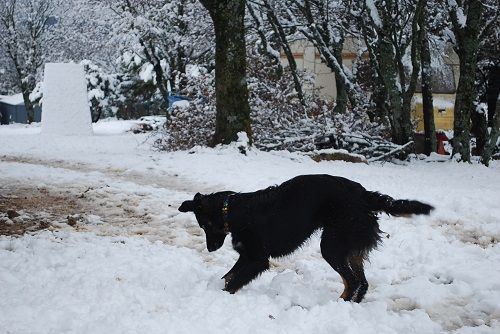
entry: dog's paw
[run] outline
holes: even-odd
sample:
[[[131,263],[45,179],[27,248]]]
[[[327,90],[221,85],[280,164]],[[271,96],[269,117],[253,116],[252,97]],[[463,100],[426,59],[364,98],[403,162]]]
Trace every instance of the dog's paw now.
[[[231,280],[227,279],[225,281],[225,286],[223,290],[229,292],[231,294],[237,293],[236,292],[240,289],[233,286],[232,288],[231,284]]]
[[[224,286],[224,290],[227,289],[234,275],[232,274],[226,274],[225,276],[221,278],[225,280]]]
[[[356,288],[353,294],[352,301],[357,302],[355,303],[360,303],[363,299],[368,289],[368,284],[367,282],[363,282]]]
[[[231,289],[227,287],[227,283],[226,286],[224,289],[221,290],[224,291],[229,292],[230,294],[234,294],[240,289]]]
[[[238,284],[238,283],[233,280],[230,280],[226,279],[225,286],[223,290],[229,292],[230,294],[234,294],[235,293],[243,287],[239,285]],[[233,278],[233,276],[230,277]]]

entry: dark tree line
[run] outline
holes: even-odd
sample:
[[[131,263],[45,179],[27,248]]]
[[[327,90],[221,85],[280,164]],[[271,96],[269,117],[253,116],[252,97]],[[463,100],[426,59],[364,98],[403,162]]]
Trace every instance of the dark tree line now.
[[[425,133],[425,152],[429,154],[436,149],[432,87],[441,74],[435,69],[444,62],[445,46],[451,45],[459,59],[460,76],[456,89],[453,152],[461,161],[471,161],[470,153],[481,155],[484,163],[488,163],[495,149],[499,131],[496,104],[499,88],[499,4],[497,0],[383,0],[364,1],[342,0],[119,0],[70,0],[66,3],[55,0],[7,0],[0,3],[0,70],[5,78],[14,79],[0,84],[2,92],[21,91],[30,116],[37,84],[41,79],[43,64],[48,61],[79,61],[92,57],[92,73],[89,83],[98,93],[93,95],[92,105],[101,111],[111,106],[134,105],[146,101],[148,109],[166,112],[169,93],[189,91],[189,66],[215,72],[216,126],[212,144],[236,141],[238,131],[244,131],[252,138],[249,98],[247,56],[253,53],[255,42],[260,57],[273,67],[268,69],[281,85],[281,78],[290,75],[289,85],[300,103],[305,119],[318,105],[310,102],[310,92],[293,54],[294,41],[305,40],[315,47],[324,65],[334,73],[337,95],[331,111],[331,118],[349,113],[368,116],[373,123],[388,127],[392,142],[405,147],[413,138],[412,101],[416,91],[421,90]],[[347,42],[356,41],[356,56],[351,67],[343,57]],[[472,136],[476,139],[474,151],[470,145]],[[282,54],[288,64],[286,70],[282,63]]]
[[[265,18],[272,31],[277,32],[288,30],[289,36],[277,35],[293,70],[295,66],[285,40],[299,33],[316,47],[322,59],[335,74],[337,86],[336,112],[344,112],[349,99],[351,108],[357,108],[364,97],[351,73],[344,66],[342,60],[343,45],[347,34],[364,40],[370,64],[375,71],[374,79],[376,88],[371,95],[379,114],[389,120],[393,142],[402,145],[412,140],[413,132],[411,121],[411,103],[420,77],[423,100],[425,139],[425,150],[428,154],[436,149],[435,129],[433,120],[431,33],[434,41],[438,39],[444,42],[451,42],[459,60],[460,77],[457,86],[454,111],[454,125],[453,154],[463,161],[470,161],[470,145],[471,133],[476,136],[477,152],[483,155],[483,162],[487,164],[498,135],[494,108],[490,106],[488,117],[478,112],[479,92],[476,82],[481,41],[489,36],[498,36],[498,1],[460,0],[444,3],[430,0],[402,1],[361,1],[285,0],[281,1],[257,0],[250,2],[249,11],[258,25],[260,34],[264,37],[262,20],[256,18],[254,7],[265,13],[261,18]],[[489,70],[493,74],[498,67],[498,55],[490,58]],[[495,104],[497,93],[489,87],[488,93],[490,105]],[[435,20],[429,19],[430,12],[439,14]],[[295,83],[298,94],[302,94],[300,84]],[[498,49],[498,38],[492,40]],[[357,22],[357,29],[352,27],[352,22]],[[434,31],[440,24],[442,31]],[[496,80],[489,78],[487,85]]]

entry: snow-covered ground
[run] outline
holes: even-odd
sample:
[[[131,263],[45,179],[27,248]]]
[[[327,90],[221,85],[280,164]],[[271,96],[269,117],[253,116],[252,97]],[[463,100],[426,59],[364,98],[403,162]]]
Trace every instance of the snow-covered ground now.
[[[341,162],[315,162],[304,156],[282,152],[267,153],[251,151],[245,156],[233,147],[211,149],[199,148],[184,152],[163,153],[152,151],[149,135],[126,132],[136,122],[110,121],[95,124],[93,137],[62,137],[41,135],[39,126],[0,125],[0,207],[12,204],[21,216],[10,220],[0,212],[0,225],[45,220],[49,225],[48,229],[18,237],[0,236],[0,333],[442,333],[500,333],[500,163],[494,162],[491,167],[456,163],[356,164]],[[409,218],[380,217],[381,228],[388,234],[382,246],[372,253],[366,272],[370,287],[363,303],[355,304],[338,300],[343,288],[340,278],[320,256],[317,235],[299,251],[289,257],[273,260],[271,269],[234,295],[223,292],[220,278],[233,264],[237,257],[228,238],[223,248],[213,253],[206,252],[203,232],[198,228],[193,215],[178,213],[177,206],[197,192],[213,192],[221,190],[250,191],[280,183],[297,174],[325,173],[347,177],[361,183],[369,190],[377,190],[395,197],[416,199],[433,204],[437,208],[430,216]],[[75,217],[71,227],[67,216]]]

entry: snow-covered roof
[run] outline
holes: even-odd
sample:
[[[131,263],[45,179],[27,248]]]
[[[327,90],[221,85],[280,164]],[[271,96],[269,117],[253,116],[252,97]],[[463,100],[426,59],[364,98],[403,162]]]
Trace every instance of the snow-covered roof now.
[[[19,94],[11,95],[0,95],[0,103],[3,103],[11,105],[20,105],[24,104],[23,96],[20,92]]]

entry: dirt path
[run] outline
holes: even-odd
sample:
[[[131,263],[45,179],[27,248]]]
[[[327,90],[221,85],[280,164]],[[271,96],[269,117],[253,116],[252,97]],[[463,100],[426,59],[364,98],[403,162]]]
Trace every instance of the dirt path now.
[[[88,231],[99,235],[122,236],[142,235],[153,241],[160,240],[166,243],[202,250],[204,246],[202,233],[189,215],[179,215],[177,208],[181,202],[196,192],[211,192],[219,189],[184,179],[176,175],[169,175],[160,171],[150,171],[143,173],[112,168],[104,168],[84,163],[77,163],[59,160],[43,160],[30,158],[2,156],[0,160],[6,168],[33,168],[37,171],[27,180],[0,175],[0,235],[17,235],[37,231],[41,229]],[[52,174],[64,174],[69,172],[77,174],[76,181],[69,183],[60,181]],[[53,168],[59,169],[55,173]]]
[[[58,168],[81,173],[89,173],[96,172],[101,173],[108,177],[118,181],[131,181],[138,185],[152,186],[169,189],[173,191],[193,193],[191,192],[211,192],[220,188],[199,183],[183,178],[176,174],[169,174],[162,171],[148,171],[147,174],[115,167],[104,167],[84,162],[73,162],[62,160],[44,160],[32,157],[14,156],[4,155],[0,157],[0,162],[15,163],[30,165],[36,165],[46,167]]]

